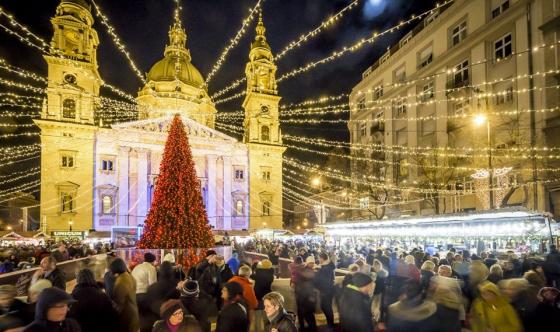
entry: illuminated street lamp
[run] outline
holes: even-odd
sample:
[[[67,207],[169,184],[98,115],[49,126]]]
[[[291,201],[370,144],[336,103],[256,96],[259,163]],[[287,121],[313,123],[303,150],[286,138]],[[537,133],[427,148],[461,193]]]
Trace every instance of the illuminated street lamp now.
[[[491,137],[490,126],[490,122],[488,118],[485,114],[477,114],[473,120],[474,124],[479,127],[486,124],[487,134],[488,159],[488,163],[489,193],[489,209],[493,209],[494,205],[493,190],[492,185],[493,187],[493,178],[492,155]]]
[[[68,223],[69,225],[69,231],[73,231],[72,230],[73,221],[71,220],[70,219]]]

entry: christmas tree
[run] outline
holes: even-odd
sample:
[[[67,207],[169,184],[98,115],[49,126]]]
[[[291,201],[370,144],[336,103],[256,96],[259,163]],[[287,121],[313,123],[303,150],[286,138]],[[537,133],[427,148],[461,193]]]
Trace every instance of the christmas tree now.
[[[146,220],[142,237],[138,243],[137,248],[181,249],[188,249],[186,257],[183,257],[186,265],[196,263],[197,258],[196,249],[209,249],[214,243],[205,208],[203,204],[199,182],[196,173],[191,151],[183,124],[178,114],[175,116],[170,127],[161,164],[155,192],[151,207]],[[198,253],[203,254],[204,250]]]

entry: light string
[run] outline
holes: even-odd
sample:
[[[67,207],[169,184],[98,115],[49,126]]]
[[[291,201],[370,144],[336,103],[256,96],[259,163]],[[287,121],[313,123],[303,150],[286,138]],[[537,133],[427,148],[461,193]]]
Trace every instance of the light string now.
[[[218,59],[207,76],[205,83],[208,85],[212,79],[220,69],[225,61],[229,53],[233,48],[237,46],[240,40],[244,35],[248,25],[253,21],[255,14],[261,7],[261,4],[266,0],[258,0],[256,4],[249,11],[249,15],[243,20],[240,28],[232,39],[230,39],[229,43],[223,50]]]
[[[117,48],[127,59],[129,64],[133,71],[143,84],[147,84],[143,74],[138,68],[132,59],[130,54],[116,33],[114,28],[110,25],[108,17],[102,13],[100,8],[94,0],[90,0],[95,9],[96,16],[101,19],[102,26],[105,26],[106,30],[111,37],[114,43]]]

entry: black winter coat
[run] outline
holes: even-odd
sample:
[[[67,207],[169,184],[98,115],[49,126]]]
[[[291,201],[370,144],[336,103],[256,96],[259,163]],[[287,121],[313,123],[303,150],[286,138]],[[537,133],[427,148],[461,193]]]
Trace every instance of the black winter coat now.
[[[339,311],[341,331],[344,332],[369,332],[374,331],[374,323],[371,311],[371,305],[370,298],[366,295],[357,290],[351,286],[346,286],[342,291],[339,303]]]
[[[216,298],[220,298],[221,289],[226,282],[233,277],[233,273],[227,264],[224,264],[223,269],[218,268],[215,264],[210,264],[203,273],[198,281],[200,289],[207,294],[212,296]]]
[[[51,273],[44,277],[44,278],[52,282],[53,287],[56,287],[65,291],[66,291],[66,277],[63,271],[58,268],[55,268]]]
[[[262,300],[263,296],[271,292],[271,285],[274,280],[274,269],[265,269],[257,268],[253,278],[255,281],[254,288],[255,294],[259,304],[258,307],[258,311],[264,309]]]
[[[217,319],[216,330],[215,332],[247,332],[249,328],[248,312],[246,306],[242,303],[237,301],[226,305],[219,314]]]
[[[322,294],[326,294],[330,293],[334,291],[334,281],[335,273],[334,275],[335,266],[330,260],[328,264],[320,265],[320,269],[316,272],[314,282],[316,287]]]
[[[69,312],[69,316],[75,319],[82,326],[82,331],[86,332],[107,331],[118,331],[118,316],[116,311],[113,307],[109,297],[102,291],[98,287],[85,285],[77,285],[72,292],[72,297],[79,302],[73,304]]]
[[[299,332],[295,324],[295,318],[293,313],[287,313],[282,307],[277,316],[271,321],[267,321],[265,325],[265,331],[270,332],[273,328],[280,332]]]
[[[161,304],[170,299],[179,299],[179,292],[176,288],[178,283],[172,278],[170,279],[161,279],[156,282],[148,287],[144,301],[149,307],[152,313],[159,317]]]

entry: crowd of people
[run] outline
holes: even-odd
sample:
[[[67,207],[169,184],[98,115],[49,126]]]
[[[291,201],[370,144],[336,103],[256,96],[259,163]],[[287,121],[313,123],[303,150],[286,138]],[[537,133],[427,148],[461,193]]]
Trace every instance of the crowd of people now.
[[[467,329],[476,332],[505,332],[556,331],[560,325],[560,255],[553,246],[546,256],[529,255],[518,257],[512,252],[471,254],[465,250],[450,249],[443,254],[428,253],[418,247],[410,250],[376,248],[366,243],[333,248],[322,241],[250,241],[242,245],[232,242],[233,254],[228,260],[209,249],[200,263],[185,270],[170,252],[159,259],[150,252],[145,252],[142,263],[132,266],[119,257],[108,254],[104,274],[86,266],[76,273],[76,284],[69,294],[66,288],[68,279],[56,264],[68,249],[63,245],[41,259],[39,267],[32,276],[26,299],[18,298],[16,286],[0,285],[0,331],[131,331],[163,331],[271,332],[318,331],[369,332],[378,331],[453,332]],[[289,260],[289,286],[280,292],[272,290],[272,285],[280,273],[280,259]],[[324,315],[325,324],[319,327],[315,316],[318,311]],[[261,260],[250,259],[249,251],[260,253]],[[296,305],[289,306],[285,299],[293,296]]]

